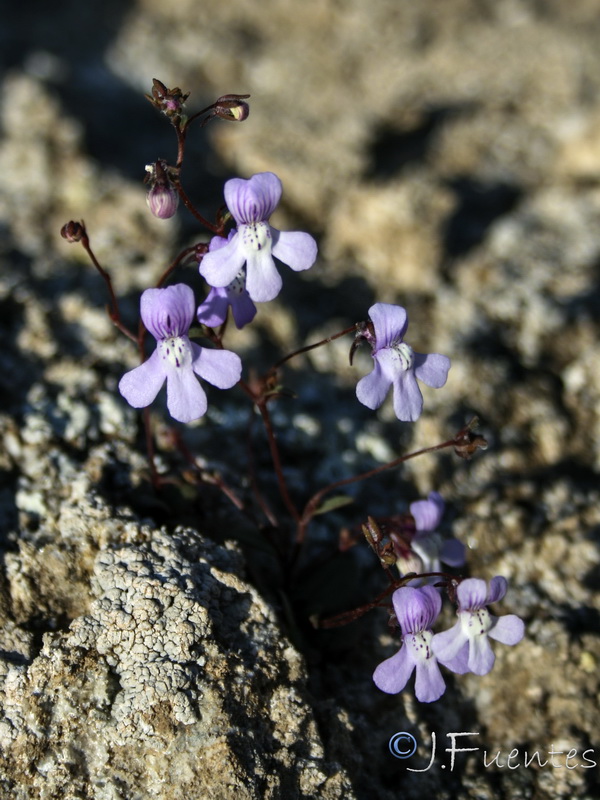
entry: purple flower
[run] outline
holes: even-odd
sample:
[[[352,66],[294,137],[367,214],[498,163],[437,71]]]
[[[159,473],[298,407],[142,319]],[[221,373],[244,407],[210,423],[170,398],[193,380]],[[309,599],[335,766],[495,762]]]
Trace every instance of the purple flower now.
[[[268,221],[279,202],[282,191],[281,181],[275,174],[267,172],[254,175],[249,180],[233,179],[226,182],[224,190],[226,203],[237,224],[237,230],[225,246],[207,253],[200,264],[200,273],[212,287],[228,287],[246,264],[246,288],[251,299],[256,302],[266,302],[276,297],[281,289],[282,281],[273,261],[273,255],[294,270],[299,271],[310,268],[316,260],[317,248],[316,242],[309,234],[301,232],[281,232],[271,227]]]
[[[197,318],[200,323],[212,328],[216,327],[224,323],[230,306],[236,326],[239,330],[255,318],[257,310],[245,287],[246,270],[243,266],[239,273],[228,286],[212,288],[203,303],[198,307]],[[213,238],[209,245],[209,253],[224,248],[235,234],[231,232],[228,239],[218,236]]]
[[[119,390],[128,403],[136,408],[146,407],[155,399],[165,380],[167,381],[167,406],[172,417],[181,422],[189,422],[202,416],[206,411],[207,405],[206,394],[196,378],[195,374],[221,389],[230,388],[239,381],[241,373],[241,360],[235,353],[224,350],[213,350],[201,347],[188,338],[189,329],[194,316],[195,306],[193,291],[186,284],[177,284],[163,289],[149,289],[143,292],[141,299],[141,315],[143,323],[157,341],[157,348],[147,361],[124,375],[119,382]]]
[[[485,675],[493,668],[495,657],[488,639],[491,638],[508,645],[516,645],[524,636],[524,622],[515,615],[507,615],[499,618],[490,614],[486,606],[503,598],[507,589],[507,580],[499,575],[490,580],[490,587],[488,592],[485,580],[474,578],[466,579],[460,583],[457,589],[458,607],[458,622],[450,629],[434,636],[432,644],[433,650],[439,661],[453,671],[462,674],[470,671],[478,675]]]
[[[445,692],[445,684],[431,646],[433,635],[431,628],[440,612],[442,602],[439,592],[431,586],[425,586],[420,588],[402,587],[395,591],[392,598],[396,615],[402,631],[402,645],[398,653],[381,663],[374,672],[373,679],[378,688],[387,693],[394,694],[402,691],[416,667],[415,693],[418,700],[422,702],[434,702]]]
[[[387,395],[389,388],[393,385],[393,400],[395,415],[402,421],[416,421],[422,412],[423,399],[417,383],[417,379],[433,388],[440,388],[445,384],[450,366],[449,358],[439,354],[418,354],[403,339],[408,323],[406,310],[402,307],[383,303],[375,303],[368,311],[373,324],[374,335],[367,331],[364,335],[371,344],[373,357],[375,364],[373,371],[358,382],[356,392],[359,401],[371,409],[379,408]]]
[[[417,532],[411,543],[411,548],[420,561],[421,568],[414,571],[421,572],[441,572],[441,562],[453,567],[461,567],[465,562],[465,546],[456,538],[444,539],[436,530],[441,521],[445,507],[444,500],[438,492],[430,492],[427,500],[414,501],[410,506],[410,512],[414,519]]]

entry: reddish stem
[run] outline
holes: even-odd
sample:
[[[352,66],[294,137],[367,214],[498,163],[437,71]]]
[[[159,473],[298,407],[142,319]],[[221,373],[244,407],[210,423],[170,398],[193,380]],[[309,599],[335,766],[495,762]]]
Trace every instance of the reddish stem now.
[[[269,371],[269,374],[273,373],[286,362],[296,356],[326,344],[346,334],[356,330],[356,323],[348,328],[314,344],[308,345],[297,350],[289,354],[274,364]]]
[[[188,210],[198,221],[202,225],[216,235],[222,235],[223,231],[223,226],[217,226],[207,220],[196,210],[183,188],[179,179],[174,182],[174,184],[182,201]]]
[[[195,251],[195,246],[190,246],[192,247],[185,248],[173,261],[161,276],[156,284],[156,288],[160,288],[166,281],[167,279],[182,261],[184,259],[189,255]]]
[[[100,274],[105,282],[110,296],[111,306],[108,310],[109,317],[115,326],[125,335],[133,341],[137,342],[137,338],[124,324],[121,320],[118,304],[109,273],[103,269],[92,250],[87,233],[82,222],[82,229],[80,241],[92,263]]]
[[[178,431],[172,429],[171,434],[178,449],[197,474],[198,482],[205,483],[216,486],[233,504],[240,511],[247,513],[244,502],[225,482],[218,474],[214,474],[208,473],[200,467],[196,459],[192,454]]]
[[[266,431],[270,452],[276,475],[280,494],[285,505],[291,515],[296,522],[300,523],[300,515],[289,493],[283,472],[279,450],[267,406],[268,399],[256,394],[245,381],[240,380],[239,385],[252,401],[259,411]]]
[[[381,601],[391,594],[397,589],[407,584],[411,581],[417,579],[433,577],[438,577],[450,581],[459,581],[461,579],[446,573],[436,572],[430,572],[428,573],[410,573],[396,580],[381,593],[376,598],[373,602],[349,611],[338,614],[320,621],[316,627],[321,628],[330,628],[345,625],[363,616],[375,607],[381,607]]]
[[[355,483],[372,477],[397,466],[411,459],[423,454],[443,449],[455,445],[456,438],[454,438],[443,443],[416,451],[405,455],[383,465],[358,475],[337,481],[323,488],[313,495],[306,505],[298,521],[298,525],[296,539],[297,544],[302,544],[306,535],[306,530],[308,525],[312,519],[319,504],[324,496],[335,489]]]
[[[145,440],[148,460],[150,468],[152,483],[155,489],[159,488],[161,483],[161,479],[156,468],[155,461],[155,452],[150,417],[150,411],[148,407],[143,409],[143,420],[145,435]]]
[[[252,488],[256,501],[265,516],[273,528],[279,528],[280,525],[278,520],[263,497],[259,487],[252,445],[252,430],[254,417],[251,413],[248,425],[247,447],[249,470],[249,475]]]

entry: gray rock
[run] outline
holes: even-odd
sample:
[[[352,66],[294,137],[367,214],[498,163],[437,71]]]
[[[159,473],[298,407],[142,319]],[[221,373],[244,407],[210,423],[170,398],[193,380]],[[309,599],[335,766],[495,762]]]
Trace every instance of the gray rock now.
[[[225,3],[201,9],[193,0],[91,3],[82,16],[67,2],[45,15],[12,3],[0,32],[0,59],[14,68],[2,77],[0,164],[0,526],[3,566],[0,576],[0,685],[2,693],[0,796],[21,798],[286,797],[591,798],[597,794],[597,768],[485,768],[481,754],[577,749],[577,760],[598,742],[600,384],[598,362],[599,17],[597,0],[572,3],[460,0]],[[179,245],[198,240],[184,214],[167,224],[149,217],[141,184],[145,161],[175,155],[174,139],[141,96],[154,76],[191,92],[192,111],[227,91],[251,92],[251,115],[242,126],[220,123],[190,137],[183,182],[211,215],[222,200],[222,178],[265,170],[278,172],[285,188],[277,225],[309,228],[320,237],[321,261],[305,276],[286,275],[283,298],[260,312],[250,333],[233,334],[230,344],[253,364],[260,347],[284,352],[363,319],[372,301],[399,302],[409,309],[411,345],[450,354],[453,365],[446,388],[425,393],[425,413],[416,426],[399,426],[388,406],[370,416],[354,402],[353,385],[369,366],[368,355],[349,369],[345,340],[285,369],[282,378],[298,395],[273,407],[280,441],[297,462],[289,472],[294,497],[304,498],[315,483],[371,467],[397,452],[442,441],[477,411],[491,448],[470,464],[428,456],[352,491],[356,505],[315,525],[313,540],[332,543],[339,527],[359,524],[368,513],[394,514],[435,488],[450,502],[445,526],[468,545],[471,575],[505,574],[511,586],[501,611],[525,616],[527,637],[517,648],[497,648],[496,667],[486,678],[453,677],[441,702],[421,707],[409,692],[385,697],[371,683],[372,668],[399,647],[376,612],[333,642],[305,643],[302,657],[285,636],[293,631],[277,586],[261,573],[269,558],[245,524],[202,493],[202,509],[173,501],[151,493],[137,417],[115,392],[119,376],[138,362],[134,346],[117,335],[105,314],[105,287],[78,250],[56,236],[66,219],[84,217],[100,260],[111,270],[125,319],[135,326],[139,293],[157,279]],[[246,459],[247,408],[232,394],[215,399],[207,419],[185,430],[186,443],[202,463],[238,485],[236,467]],[[457,757],[456,767],[413,774],[386,749],[393,732],[411,730],[420,742],[418,765],[425,766],[433,730],[443,750],[448,731],[478,731],[479,752]],[[156,406],[157,464],[162,475],[180,478],[187,472]],[[367,555],[356,558],[358,571],[327,576],[347,589],[384,585]],[[208,538],[221,531],[249,545],[245,556]],[[259,449],[258,468],[269,498],[272,490]],[[318,571],[307,593],[318,594]]]
[[[157,530],[112,518],[102,522],[119,543],[98,553],[91,578],[92,598],[88,611],[75,619],[66,632],[44,633],[41,650],[33,655],[27,633],[12,625],[3,632],[12,650],[4,650],[0,744],[4,755],[1,778],[7,797],[149,798],[176,797],[354,797],[348,779],[340,765],[328,762],[307,697],[305,668],[301,656],[281,634],[272,611],[252,587],[238,576],[242,567],[238,553],[209,543],[192,530]],[[21,552],[21,572],[40,572],[40,554]],[[62,535],[67,538],[75,532],[65,524]]]

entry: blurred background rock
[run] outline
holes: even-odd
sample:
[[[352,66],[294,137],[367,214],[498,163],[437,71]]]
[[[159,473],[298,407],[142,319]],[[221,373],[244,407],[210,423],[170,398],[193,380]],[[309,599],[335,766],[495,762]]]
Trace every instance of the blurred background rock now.
[[[96,253],[112,273],[127,319],[135,320],[140,292],[158,278],[178,247],[197,240],[195,224],[183,211],[167,224],[148,215],[142,183],[145,163],[176,155],[170,128],[143,98],[154,78],[192,93],[187,106],[195,111],[228,92],[251,93],[251,115],[242,126],[215,123],[191,134],[183,179],[190,195],[209,216],[222,201],[223,180],[269,169],[282,177],[285,195],[274,224],[310,230],[319,239],[321,259],[308,274],[285,276],[286,289],[276,304],[261,309],[254,332],[234,339],[241,352],[254,356],[262,339],[281,347],[303,344],[361,319],[375,301],[402,303],[410,314],[409,342],[418,350],[448,354],[454,363],[445,389],[425,392],[425,415],[410,429],[395,422],[388,405],[376,417],[364,415],[350,396],[358,372],[347,367],[347,350],[341,344],[315,356],[309,365],[321,375],[334,370],[335,382],[314,384],[307,364],[289,372],[301,400],[309,401],[307,431],[320,419],[329,431],[343,415],[345,430],[322,438],[329,450],[313,457],[324,474],[357,443],[361,460],[444,439],[477,412],[491,449],[469,465],[445,457],[419,460],[356,497],[382,513],[391,496],[396,509],[436,488],[448,499],[454,534],[466,541],[472,575],[505,574],[511,586],[502,611],[523,614],[529,626],[526,640],[508,653],[498,648],[496,669],[487,677],[454,679],[441,702],[422,708],[407,693],[385,697],[370,683],[370,670],[395,648],[382,619],[372,615],[366,646],[314,663],[307,679],[322,742],[321,764],[330,784],[300,783],[299,755],[271,765],[280,783],[251,782],[250,756],[240,768],[248,797],[423,797],[596,797],[599,782],[597,769],[484,770],[476,753],[450,772],[409,773],[387,753],[387,740],[397,730],[412,730],[426,744],[430,731],[480,731],[479,745],[491,751],[600,748],[598,717],[600,386],[598,363],[600,244],[600,3],[595,0],[370,0],[264,0],[260,3],[138,0],[76,3],[31,1],[4,7],[0,29],[1,100],[0,183],[0,390],[3,444],[0,453],[0,523],[6,555],[3,612],[10,635],[3,652],[21,654],[11,668],[40,670],[52,642],[59,649],[73,620],[82,618],[94,592],[90,583],[95,553],[120,541],[118,533],[93,533],[93,546],[70,544],[64,579],[53,584],[39,549],[48,546],[60,573],[61,519],[78,506],[70,475],[85,471],[85,496],[101,488],[103,501],[161,523],[161,509],[134,505],[131,488],[143,484],[143,454],[137,417],[115,394],[117,379],[137,358],[104,315],[105,288],[78,248],[62,241],[57,232],[69,218],[85,218]],[[29,739],[19,727],[3,777],[7,793],[27,773],[33,782],[19,797],[42,797],[36,778],[43,752],[64,750],[60,725],[45,738]],[[118,788],[100,789],[101,775],[93,772],[73,797],[119,797]],[[189,432],[203,447],[212,421]],[[300,405],[279,411],[291,429]],[[84,750],[73,768],[92,763]],[[15,755],[19,735],[30,748]],[[201,452],[219,461],[221,447]],[[184,277],[201,287],[193,268]]]

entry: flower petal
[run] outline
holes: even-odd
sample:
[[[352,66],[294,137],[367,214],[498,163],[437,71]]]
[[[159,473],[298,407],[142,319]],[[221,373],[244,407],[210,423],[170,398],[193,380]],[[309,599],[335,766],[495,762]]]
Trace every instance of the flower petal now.
[[[428,586],[416,588],[407,585],[396,590],[393,594],[392,599],[396,616],[400,625],[403,635],[415,634],[431,628],[440,613],[442,602],[439,592],[433,586]]]
[[[486,604],[494,603],[500,600],[505,596],[508,586],[507,580],[502,576],[494,576],[489,583],[489,588],[486,599]]]
[[[225,287],[213,287],[204,301],[197,309],[197,318],[200,323],[212,328],[214,328],[224,323],[227,315],[230,302]]]
[[[444,563],[454,568],[463,566],[466,560],[466,549],[464,544],[455,538],[451,538],[443,542],[440,551],[440,560]]]
[[[472,611],[481,609],[487,604],[488,600],[486,583],[483,579],[475,578],[469,578],[462,581],[457,588],[457,598],[459,602],[459,610],[463,611],[468,610]]]
[[[419,558],[421,562],[421,567],[417,572],[437,572],[441,571],[440,557],[441,537],[438,533],[422,532],[415,535],[411,543],[411,549]],[[432,578],[430,579],[425,579],[425,583],[435,583],[436,579]]]
[[[373,675],[373,679],[377,687],[384,692],[391,694],[395,694],[403,690],[411,675],[415,667],[414,661],[410,657],[410,651],[403,645],[398,653],[382,662],[375,670]]]
[[[266,249],[249,253],[246,270],[246,289],[251,299],[256,302],[266,302],[275,298],[280,292],[282,285],[282,280],[276,268],[270,251]]]
[[[469,643],[468,636],[464,633],[460,620],[450,629],[434,635],[431,644],[433,652],[439,662],[453,671],[459,674],[463,674],[469,671],[468,663]]]
[[[224,188],[224,194],[226,203],[237,224],[247,224],[268,220],[278,204],[282,193],[282,185],[280,180],[274,173],[266,172],[253,175],[249,180],[237,178],[227,181]]]
[[[238,355],[228,350],[214,350],[202,347],[193,342],[191,344],[193,356],[192,368],[195,373],[208,382],[220,389],[228,389],[235,385],[241,377],[242,363]]]
[[[211,287],[224,287],[229,285],[235,278],[242,268],[246,259],[246,255],[240,244],[240,235],[236,232],[225,245],[210,251],[203,256],[199,266],[200,273]]]
[[[422,411],[423,405],[423,399],[414,374],[411,370],[407,370],[399,373],[393,383],[393,401],[394,411],[397,417],[401,421],[413,422],[418,419]]]
[[[445,507],[445,502],[439,493],[435,492],[431,492],[426,500],[417,501],[410,504],[410,513],[414,517],[417,531],[432,531],[436,530],[442,518]]]
[[[141,298],[140,307],[142,321],[147,329],[157,340],[187,335],[194,316],[195,306],[194,294],[191,288],[185,284],[180,283],[165,288],[149,289],[144,291]]]
[[[436,353],[432,354],[422,354],[414,352],[414,371],[417,378],[427,385],[433,388],[441,388],[446,382],[450,365],[450,359],[445,356]]]
[[[401,375],[406,371],[405,367],[406,363],[395,349],[391,347],[387,347],[373,352],[373,358],[380,366],[385,375],[386,375],[392,383],[396,380],[397,376]]]
[[[118,387],[121,394],[133,408],[142,408],[148,406],[154,401],[166,378],[166,371],[156,349],[147,361],[125,374],[121,379]]]
[[[317,244],[313,237],[306,233],[302,232],[281,232],[271,227],[271,231],[273,243],[272,248],[272,253],[275,257],[295,271],[301,271],[310,268],[315,262],[317,255]]]
[[[405,334],[408,324],[407,312],[403,307],[391,304],[381,303],[375,303],[369,310],[368,314],[374,326],[376,339],[376,343],[375,352],[401,340]]]
[[[375,360],[373,369],[371,373],[359,380],[356,387],[356,395],[360,403],[373,410],[379,408],[384,401],[391,385],[392,381],[383,371],[379,362]]]
[[[520,642],[524,635],[525,627],[523,621],[516,615],[510,614],[502,617],[497,617],[490,615],[494,623],[493,627],[488,632],[488,636],[493,639],[507,645],[515,645]]]
[[[231,299],[232,314],[237,328],[240,329],[251,322],[256,315],[257,309],[254,303],[245,289],[241,294]]]
[[[438,699],[444,694],[446,686],[440,670],[439,666],[435,657],[431,657],[423,661],[418,662],[416,666],[415,695],[420,702],[432,702]]]
[[[193,369],[189,368],[170,369],[167,374],[167,406],[170,414],[174,419],[184,423],[190,422],[204,415],[207,408],[206,394],[194,374]]]
[[[495,660],[495,656],[489,642],[487,634],[474,636],[470,639],[469,646],[468,669],[476,675],[484,675],[490,672],[493,667]]]

